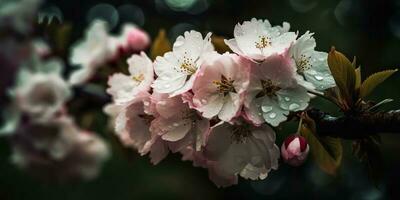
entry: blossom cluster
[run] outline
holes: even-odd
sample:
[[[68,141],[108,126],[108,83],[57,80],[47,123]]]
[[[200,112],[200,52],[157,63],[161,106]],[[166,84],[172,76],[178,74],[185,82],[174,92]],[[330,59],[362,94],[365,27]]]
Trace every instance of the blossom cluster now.
[[[237,183],[239,175],[244,178],[254,180],[266,178],[271,169],[277,169],[280,152],[275,142],[276,137],[274,128],[285,122],[290,113],[299,112],[307,108],[311,97],[307,91],[321,91],[336,85],[327,64],[327,53],[315,51],[316,43],[312,33],[308,32],[300,36],[295,32],[289,31],[290,25],[284,22],[282,26],[272,26],[268,20],[253,19],[236,25],[234,29],[234,38],[225,41],[232,51],[221,54],[216,52],[210,39],[211,32],[204,36],[197,31],[188,31],[176,39],[170,52],[158,57],[152,62],[143,52],[128,59],[129,74],[116,73],[109,78],[107,92],[113,97],[113,102],[105,107],[105,112],[114,117],[116,133],[124,145],[134,148],[142,155],[149,154],[152,163],[157,164],[167,156],[169,152],[182,154],[182,159],[192,161],[194,165],[208,169],[210,178],[217,186],[227,186]]]
[[[11,142],[12,153],[11,160],[15,165],[22,169],[44,178],[55,181],[62,181],[86,179],[94,179],[98,174],[102,165],[108,158],[110,154],[109,149],[104,140],[93,133],[89,131],[80,129],[75,123],[74,118],[68,114],[68,110],[66,104],[73,96],[71,86],[62,76],[63,68],[63,63],[60,59],[52,58],[44,59],[49,49],[45,43],[40,43],[32,41],[30,51],[29,59],[23,61],[18,71],[15,85],[9,89],[9,95],[12,103],[6,110],[6,125],[0,129],[0,136],[6,135]]]

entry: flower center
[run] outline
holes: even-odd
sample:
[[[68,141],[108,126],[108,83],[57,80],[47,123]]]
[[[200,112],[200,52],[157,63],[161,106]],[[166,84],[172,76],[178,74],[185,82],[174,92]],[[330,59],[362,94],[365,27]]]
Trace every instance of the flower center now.
[[[235,92],[236,94],[236,91],[233,85],[234,80],[233,80],[230,78],[226,78],[225,76],[221,75],[221,80],[214,80],[213,82],[216,86],[219,91],[220,94],[224,94],[225,95],[229,94],[229,92]]]
[[[261,49],[271,46],[271,42],[269,37],[263,36],[259,36],[259,41],[257,42],[255,42],[255,47],[259,49]]]
[[[145,114],[139,114],[138,117],[142,119],[146,124],[146,125],[150,125],[151,123],[155,118],[154,116]]]
[[[195,63],[191,57],[190,59],[187,55],[187,52],[185,52],[183,58],[183,60],[181,64],[179,69],[177,71],[188,74],[188,75],[192,75],[196,72],[197,68],[195,64],[193,63]]]
[[[256,96],[256,98],[263,96],[271,96],[269,97],[275,96],[275,93],[281,89],[280,87],[275,85],[271,80],[261,80],[262,90]]]
[[[311,67],[310,61],[311,57],[312,56],[308,56],[308,57],[303,54],[302,54],[299,59],[297,59],[295,60],[297,68],[297,70],[299,73],[303,73],[305,71],[310,69]]]
[[[135,81],[140,83],[141,82],[144,80],[144,75],[143,74],[139,74],[139,75],[134,76],[131,78]]]
[[[32,91],[30,101],[34,104],[53,105],[56,103],[57,103],[57,96],[55,93],[54,89],[49,85],[46,84],[48,83],[41,83],[37,85],[36,85],[34,90]]]
[[[231,137],[232,141],[239,144],[240,143],[245,143],[248,137],[251,136],[251,132],[248,127],[249,126],[241,125],[236,125],[232,127],[232,129],[231,133],[232,133]]]

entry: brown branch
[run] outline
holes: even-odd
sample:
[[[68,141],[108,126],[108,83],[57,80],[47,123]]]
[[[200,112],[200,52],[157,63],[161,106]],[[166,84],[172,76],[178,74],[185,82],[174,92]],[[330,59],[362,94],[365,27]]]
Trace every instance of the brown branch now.
[[[359,114],[360,115],[338,117],[334,117],[328,114],[317,109],[312,109],[307,112],[308,116],[314,120],[316,124],[316,130],[318,135],[322,136],[326,136],[337,137],[345,139],[359,139],[363,138],[380,133],[400,133],[400,110],[396,110],[385,112],[374,112]]]

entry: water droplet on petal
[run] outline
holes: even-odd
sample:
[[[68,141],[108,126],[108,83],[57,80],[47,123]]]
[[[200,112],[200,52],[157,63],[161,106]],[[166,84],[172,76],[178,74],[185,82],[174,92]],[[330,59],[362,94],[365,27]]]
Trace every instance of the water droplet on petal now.
[[[261,116],[262,114],[263,113],[259,113],[257,114]]]
[[[143,102],[144,106],[149,106],[150,103],[147,101],[145,101]]]
[[[269,118],[274,119],[275,118],[277,114],[273,112],[274,113],[271,113],[269,114]]]
[[[284,97],[285,101],[290,101],[290,98],[288,97]]]
[[[272,110],[273,109],[272,106],[261,106],[262,111],[264,112],[268,112]]]
[[[178,127],[179,125],[179,123],[173,123],[174,128],[175,127]]]
[[[315,78],[315,79],[320,81],[324,79],[324,77],[318,75],[314,76]]]
[[[296,103],[293,103],[289,105],[289,110],[294,110],[299,108],[300,106],[300,105]]]

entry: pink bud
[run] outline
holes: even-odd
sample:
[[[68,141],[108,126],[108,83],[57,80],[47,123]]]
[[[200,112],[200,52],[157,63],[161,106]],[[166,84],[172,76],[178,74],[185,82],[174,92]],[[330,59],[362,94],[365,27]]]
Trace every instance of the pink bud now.
[[[282,145],[281,150],[281,154],[284,161],[290,165],[295,166],[299,166],[304,163],[308,155],[309,150],[309,146],[305,138],[301,136],[295,134],[288,137],[287,137]]]
[[[125,32],[126,42],[126,45],[124,45],[126,48],[130,50],[135,52],[139,52],[144,50],[148,47],[150,43],[150,39],[147,33],[144,31],[136,27],[132,27],[134,26],[130,27],[127,27],[124,32]]]

